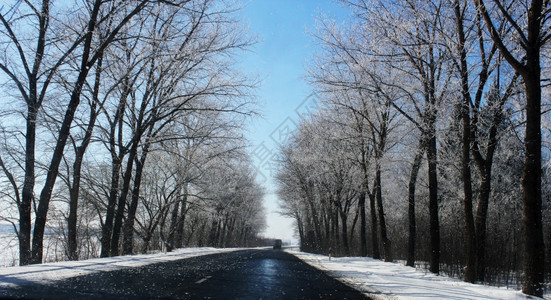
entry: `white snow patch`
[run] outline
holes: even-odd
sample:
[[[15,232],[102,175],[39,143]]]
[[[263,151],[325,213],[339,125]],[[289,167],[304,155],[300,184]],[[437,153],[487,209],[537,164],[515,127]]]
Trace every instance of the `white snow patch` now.
[[[511,299],[535,299],[524,294],[519,291],[477,284],[472,284],[448,277],[440,276],[396,263],[389,263],[365,257],[352,257],[330,258],[326,256],[313,254],[290,250],[285,250],[300,259],[317,268],[327,272],[332,276],[363,292],[376,299],[455,299],[459,300],[488,299],[504,300]],[[550,295],[546,295],[545,299],[551,299]]]
[[[100,258],[78,261],[70,261],[14,267],[0,268],[0,287],[13,287],[27,284],[44,283],[97,272],[111,271],[128,267],[138,267],[155,263],[161,263],[193,257],[218,253],[229,252],[246,249],[244,248],[226,248],[222,249],[207,247],[201,248],[188,248],[178,249],[172,252],[166,253],[121,256],[106,258]]]
[[[17,238],[14,234],[5,234],[0,231],[0,268],[4,267],[13,266],[17,265],[19,261],[19,242]]]

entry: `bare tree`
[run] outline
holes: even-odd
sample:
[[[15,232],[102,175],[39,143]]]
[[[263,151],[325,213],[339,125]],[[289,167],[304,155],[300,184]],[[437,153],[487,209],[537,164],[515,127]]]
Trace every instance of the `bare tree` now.
[[[452,56],[452,62],[459,75],[462,102],[461,106],[462,134],[462,177],[464,189],[464,206],[465,214],[467,257],[465,275],[465,281],[484,281],[485,271],[486,225],[491,188],[493,160],[505,114],[504,110],[507,102],[513,92],[517,82],[518,73],[511,76],[502,75],[503,66],[495,44],[489,44],[483,30],[483,22],[472,3],[465,1],[456,1],[453,8],[456,26],[455,34],[456,38],[456,50],[450,48],[450,53],[458,53]],[[473,214],[473,194],[471,168],[471,155],[481,175],[479,183],[478,204],[475,217]],[[483,95],[488,83],[494,81],[487,96]],[[489,120],[484,120],[484,110],[490,110]],[[507,27],[501,26],[500,31],[508,31]],[[487,138],[483,134],[486,130],[490,133]],[[477,18],[467,18],[467,15],[475,15]],[[489,128],[483,128],[485,123],[489,123]],[[471,53],[468,60],[467,53]]]
[[[391,243],[387,233],[382,197],[382,185],[381,176],[384,154],[391,149],[393,145],[391,135],[396,126],[397,111],[393,110],[391,103],[395,102],[399,91],[391,86],[380,84],[384,82],[378,78],[378,74],[385,73],[395,76],[392,70],[376,70],[382,66],[375,64],[370,56],[361,50],[364,45],[360,46],[356,43],[365,40],[351,33],[347,34],[336,31],[332,25],[323,23],[321,42],[327,53],[325,57],[319,58],[310,74],[311,80],[320,95],[325,95],[328,99],[328,105],[335,107],[338,111],[347,112],[353,116],[351,119],[357,132],[358,144],[365,179],[369,178],[367,162],[366,143],[371,150],[375,168],[373,189],[369,187],[368,180],[364,180],[364,188],[370,200],[370,207],[377,207],[378,215],[376,218],[372,210],[372,221],[378,219],[378,226],[373,226],[372,229],[378,227],[382,242],[385,260],[392,261]],[[348,39],[343,37],[348,35]]]
[[[25,153],[24,180],[20,193],[18,186],[14,184],[13,188],[16,195],[20,216],[18,233],[20,248],[20,265],[31,264],[31,206],[34,201],[34,189],[36,181],[35,174],[36,128],[38,113],[47,95],[48,90],[57,69],[64,63],[67,58],[83,41],[82,36],[75,37],[75,42],[67,47],[60,42],[59,46],[63,54],[58,58],[52,61],[45,54],[51,39],[50,14],[51,5],[49,1],[43,1],[38,8],[29,3],[23,4],[18,0],[7,8],[3,7],[0,16],[2,24],[2,37],[6,45],[6,53],[11,53],[14,59],[4,58],[0,66],[1,70],[18,90],[21,98],[25,103],[27,109],[25,113],[26,126],[24,149]],[[37,45],[27,44],[28,39],[23,39],[22,33],[18,32],[19,22],[25,22],[27,18],[38,25],[34,34],[34,41]],[[6,175],[13,178],[12,172],[4,168]],[[79,31],[84,33],[84,28]]]
[[[220,10],[216,3],[209,1],[183,3],[166,7],[160,6],[144,15],[135,33],[140,39],[124,39],[117,44],[122,70],[112,73],[121,77],[122,81],[118,88],[119,98],[106,114],[108,123],[103,131],[106,135],[113,162],[111,188],[102,240],[102,256],[118,254],[121,230],[124,231],[124,252],[131,252],[134,230],[133,225],[138,204],[141,178],[148,154],[153,144],[169,139],[187,138],[167,135],[169,127],[186,113],[192,111],[217,111],[244,116],[253,115],[247,95],[254,83],[232,69],[233,54],[251,43],[246,34],[240,34],[242,29],[232,15],[234,8],[230,7]]]
[[[499,1],[493,1],[493,7],[489,10],[484,0],[474,0],[479,12],[483,18],[490,36],[505,59],[523,79],[526,97],[525,162],[522,179],[524,208],[523,215],[524,226],[526,237],[526,255],[523,293],[542,297],[543,292],[545,253],[543,234],[541,188],[541,89],[541,51],[550,38],[549,23],[549,1],[536,0],[520,5],[514,1],[510,3],[503,3]],[[513,28],[512,34],[506,36],[500,33],[498,29],[504,22]],[[517,51],[518,46],[521,50]]]
[[[50,1],[44,0],[38,8],[27,2],[29,14],[18,5],[8,12],[9,16],[3,13],[0,19],[4,29],[4,34],[20,60],[20,65],[3,63],[1,68],[18,88],[27,105],[27,129],[25,148],[25,177],[20,204],[20,264],[40,263],[42,259],[43,238],[47,214],[52,194],[75,111],[79,104],[83,85],[91,69],[105,50],[131,18],[143,9],[151,1],[142,1],[131,4],[114,1],[96,1],[81,9],[77,15],[83,19],[73,22],[72,26],[80,24],[84,27],[63,31],[77,34],[61,34],[61,40],[51,31],[52,14]],[[30,236],[31,220],[30,216],[35,182],[35,159],[36,119],[55,73],[78,48],[79,70],[73,75],[74,80],[66,110],[59,131],[35,214],[35,222],[31,249]],[[26,18],[36,17],[39,25],[36,35],[37,48],[19,43],[21,38],[16,30],[23,27],[15,27],[13,23],[22,20],[19,16]],[[103,22],[112,22],[104,40],[96,44],[93,33]],[[47,47],[63,49],[60,56],[58,51],[49,51]],[[24,87],[23,77],[28,82],[29,88]],[[24,75],[19,75],[17,67],[21,69]],[[33,57],[32,68],[30,62],[31,55]]]

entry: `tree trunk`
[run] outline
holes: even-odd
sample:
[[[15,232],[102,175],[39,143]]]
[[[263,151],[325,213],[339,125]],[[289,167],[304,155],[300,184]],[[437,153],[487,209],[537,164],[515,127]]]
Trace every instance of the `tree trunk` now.
[[[527,8],[526,32],[522,37],[522,48],[526,51],[522,62],[516,59],[506,46],[495,28],[483,0],[474,0],[476,5],[486,24],[491,37],[508,63],[523,77],[526,95],[525,161],[521,182],[523,190],[523,225],[525,233],[525,258],[523,286],[522,291],[526,294],[542,297],[544,288],[545,254],[542,219],[541,179],[541,77],[540,52],[543,46],[542,41],[548,32],[542,32],[542,20],[547,19],[548,15],[547,7],[544,8],[542,0],[532,0]],[[521,27],[514,20],[506,19],[513,26]]]
[[[350,232],[349,234],[350,248],[353,249],[354,249],[355,244],[354,243],[355,230],[359,216],[360,212],[360,208],[358,205],[358,207],[355,211],[354,217],[349,231]]]
[[[379,249],[378,236],[378,225],[376,212],[375,199],[375,195],[371,193],[369,193],[370,204],[371,220],[371,235],[373,251],[373,258],[375,259],[379,259],[381,258]]]
[[[462,97],[461,101],[462,137],[462,176],[464,199],[463,198],[464,208],[465,227],[466,239],[466,263],[464,279],[467,282],[475,283],[477,270],[476,269],[476,249],[477,249],[475,233],[475,225],[473,215],[473,198],[471,168],[471,129],[470,106],[471,100],[469,88],[469,74],[465,46],[466,40],[463,27],[463,17],[459,1],[456,0],[454,4],[454,10],[456,21],[456,27],[458,35],[458,46]]]
[[[129,190],[134,161],[137,154],[137,146],[138,140],[134,140],[131,150],[128,157],[127,166],[125,172],[122,189],[118,200],[113,229],[111,240],[110,250],[110,256],[118,256],[120,252],[119,251],[119,240],[122,227],[123,224],[124,212],[126,205],[126,200]]]
[[[25,166],[25,177],[22,192],[22,199],[18,208],[19,210],[19,248],[20,266],[31,264],[31,206],[34,200],[35,174],[35,157],[36,135],[36,127],[37,111],[33,104],[29,104],[28,108],[26,125]]]
[[[141,249],[141,253],[146,254],[149,248],[149,245],[152,237],[152,233],[151,231],[146,234],[146,235],[143,239],[143,244]]]
[[[125,78],[125,89],[118,105],[110,130],[109,141],[112,164],[111,181],[107,206],[105,221],[102,228],[101,247],[101,252],[100,257],[109,257],[111,254],[111,241],[113,229],[113,224],[114,220],[120,181],[120,175],[123,159],[126,153],[122,146],[123,126],[123,115],[126,105],[126,101],[130,92],[130,85],[127,78]],[[116,152],[117,142],[116,132],[118,126],[118,135],[119,153]]]
[[[75,160],[73,167],[73,181],[72,185],[70,189],[69,210],[69,214],[67,220],[67,252],[69,260],[78,260],[78,252],[77,229],[77,218],[78,202],[80,187],[80,182],[81,168],[84,152],[80,150],[82,147],[78,147],[76,155]]]
[[[360,197],[358,204],[360,207],[360,256],[368,256],[367,249],[367,233],[366,208],[365,210],[366,204],[366,197],[368,197],[369,185],[368,175],[367,170],[367,161],[366,152],[362,144],[362,152],[361,158],[362,156],[361,166],[363,178],[362,183],[362,189]]]
[[[394,261],[393,260],[391,245],[391,242],[387,235],[386,223],[384,210],[382,200],[381,174],[380,167],[379,163],[377,163],[376,170],[375,190],[377,206],[379,222],[379,227],[381,239],[383,244],[384,256],[384,260],[388,262]]]
[[[220,231],[218,235],[218,247],[223,248],[225,247],[227,234],[228,228],[228,215],[227,212],[223,219],[222,226],[220,227]]]
[[[365,191],[361,193],[358,203],[360,211],[360,256],[364,257],[367,256],[367,238],[366,225],[367,227],[366,220],[366,211],[365,207],[366,203],[366,193]]]
[[[416,185],[418,174],[421,164],[425,149],[423,140],[420,139],[416,155],[415,156],[410,175],[410,178],[408,186],[408,245],[407,258],[406,265],[411,267],[415,267],[415,257],[416,235],[416,224],[415,201],[415,197]]]
[[[342,237],[344,253],[345,256],[350,256],[350,249],[348,237],[347,214],[346,212],[340,211],[340,214],[342,226]]]
[[[215,247],[216,237],[216,233],[218,225],[217,219],[213,217],[213,218],[209,234],[208,239],[207,245],[211,247]]]
[[[473,151],[481,176],[479,187],[479,194],[478,205],[475,220],[476,250],[476,264],[477,268],[476,275],[476,280],[483,282],[485,279],[485,273],[486,265],[485,261],[486,251],[486,230],[487,216],[491,190],[492,168],[495,151],[498,143],[498,128],[503,120],[503,115],[502,110],[506,100],[510,95],[512,84],[517,79],[515,78],[511,83],[504,96],[499,101],[499,108],[494,114],[490,131],[486,154],[486,158],[484,160],[479,152]]]
[[[312,195],[307,196],[309,204],[311,210],[313,223],[315,238],[312,242],[314,242],[314,247],[315,251],[319,251],[322,245],[322,239],[321,222],[319,221],[319,217],[316,209],[315,206],[314,200]]]
[[[136,167],[130,205],[128,210],[127,217],[124,224],[123,229],[123,255],[129,255],[133,253],[133,247],[134,225],[137,209],[139,202],[141,182],[142,180],[143,170],[147,156],[149,147],[149,144],[146,140],[146,145],[145,145],[142,153],[142,157],[138,160],[136,160]]]
[[[41,68],[45,50],[46,39],[45,39],[49,25],[50,13],[49,15],[50,1],[42,1],[41,13],[38,17],[39,21],[39,34],[35,51],[35,56],[34,65],[28,79],[29,91],[27,102],[26,130],[25,137],[25,167],[24,172],[25,176],[22,191],[22,197],[18,207],[19,213],[19,229],[18,233],[19,247],[19,263],[21,266],[33,263],[31,244],[31,231],[32,225],[31,212],[31,208],[35,200],[34,190],[36,182],[35,167],[36,143],[36,128],[38,111],[41,105],[42,100],[38,98],[38,73]],[[43,87],[44,91],[47,88]]]
[[[112,156],[112,169],[110,191],[108,199],[105,221],[102,227],[101,246],[101,250],[100,257],[109,257],[111,253],[111,241],[115,211],[117,196],[118,196],[120,175],[122,161],[121,160],[122,157],[114,154]]]
[[[302,219],[300,216],[298,211],[296,211],[295,214],[295,218],[296,220],[299,233],[300,245],[300,250],[303,251],[303,245],[305,241],[304,230]]]
[[[68,106],[67,111],[60,129],[58,138],[47,174],[44,186],[41,192],[39,199],[38,208],[36,213],[35,224],[33,232],[31,263],[36,264],[42,263],[43,251],[43,241],[47,216],[52,193],[59,170],[59,166],[63,156],[63,152],[69,135],[71,123],[72,123],[76,109],[80,101],[80,88],[77,88],[78,92],[73,93],[71,100]],[[81,77],[82,83],[80,79],[78,84],[82,85],[85,79]]]
[[[542,297],[544,288],[545,254],[542,219],[541,182],[541,96],[539,54],[531,53],[529,50],[536,50],[529,48],[528,50],[527,60],[531,67],[528,73],[524,76],[527,103],[526,106],[525,163],[522,177],[523,197],[524,209],[523,216],[524,230],[526,235],[525,244],[526,250],[524,274],[523,292],[527,294]]]
[[[175,242],[176,238],[175,237],[177,229],[177,225],[179,213],[180,202],[178,199],[175,204],[171,214],[171,217],[169,229],[169,234],[167,240],[166,246],[167,248],[167,252],[171,252],[175,247]]]
[[[361,166],[363,174],[363,187],[365,191],[364,198],[363,196],[365,202],[365,196],[369,197],[370,210],[371,218],[371,240],[373,249],[373,253],[372,255],[374,259],[380,259],[380,255],[378,239],[378,224],[376,212],[375,199],[375,195],[369,191],[368,170],[366,152],[363,148],[362,155],[362,161]],[[363,221],[362,230],[366,233],[365,211],[365,207],[362,214]],[[362,233],[362,237],[366,236],[365,245],[365,252],[367,256],[367,235]]]
[[[477,247],[475,235],[475,227],[473,215],[472,190],[472,186],[470,162],[470,137],[471,133],[468,100],[463,98],[462,109],[462,121],[463,125],[462,136],[462,175],[464,198],[463,200],[464,204],[465,230],[466,236],[466,264],[464,278],[466,282],[474,283],[476,278],[476,251]]]
[[[73,121],[76,110],[79,105],[82,90],[91,66],[89,61],[93,36],[100,7],[102,2],[95,0],[88,25],[88,30],[81,56],[81,63],[78,75],[60,128],[56,144],[48,170],[43,188],[41,192],[35,219],[35,224],[33,232],[31,259],[31,263],[37,264],[42,262],[43,252],[43,241],[48,210],[55,183],[58,173],[60,164],[68,137],[70,133],[70,128]]]
[[[328,239],[328,240],[333,242],[328,245],[329,246],[324,247],[323,251],[329,253],[329,255],[335,256],[340,253],[341,253],[340,243],[339,224],[339,214],[338,209],[335,209],[335,212],[331,214],[332,216],[332,227],[331,234]],[[330,237],[332,236],[333,238]]]
[[[485,261],[486,251],[486,223],[488,207],[491,189],[491,166],[492,162],[490,160],[484,173],[481,174],[482,179],[480,183],[480,188],[477,212],[475,218],[476,256],[476,280],[483,282],[485,279],[485,271],[486,265]],[[487,161],[490,159],[488,156]]]
[[[440,232],[438,206],[438,197],[437,174],[437,154],[436,139],[434,127],[434,122],[432,122],[431,130],[429,134],[427,145],[428,174],[429,182],[429,206],[430,228],[430,249],[431,251],[429,261],[429,268],[430,272],[437,274],[439,273],[440,256]]]
[[[70,190],[69,213],[67,221],[68,231],[68,256],[69,260],[78,260],[77,245],[78,245],[77,236],[77,216],[80,187],[81,177],[81,169],[84,155],[91,140],[98,114],[96,110],[99,100],[98,99],[103,60],[103,53],[98,59],[97,64],[92,97],[92,103],[90,107],[90,113],[89,122],[86,129],[85,134],[80,146],[76,148],[75,161],[73,167],[73,181]]]
[[[186,218],[187,210],[187,183],[184,183],[183,194],[182,207],[181,212],[178,219],[175,238],[175,247],[177,248],[181,248],[185,245],[183,243],[184,231],[184,227]],[[187,242],[186,245],[188,244]]]

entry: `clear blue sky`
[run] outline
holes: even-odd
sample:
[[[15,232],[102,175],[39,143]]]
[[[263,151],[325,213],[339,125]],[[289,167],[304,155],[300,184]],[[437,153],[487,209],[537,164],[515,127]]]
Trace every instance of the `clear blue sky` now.
[[[258,35],[260,42],[252,48],[252,51],[245,54],[242,60],[244,71],[250,74],[255,74],[263,80],[257,92],[258,100],[262,106],[263,117],[252,122],[249,132],[249,138],[252,143],[251,153],[259,172],[258,179],[266,188],[265,206],[268,214],[266,236],[297,241],[293,237],[294,230],[292,220],[278,215],[279,210],[277,197],[271,176],[275,161],[272,156],[277,152],[278,143],[284,142],[289,133],[301,119],[300,114],[309,112],[316,106],[315,101],[310,95],[311,89],[304,80],[305,66],[318,49],[311,33],[315,31],[315,23],[321,14],[339,20],[344,20],[349,13],[337,1],[329,0],[248,0],[243,11],[243,20],[249,25],[250,33]]]

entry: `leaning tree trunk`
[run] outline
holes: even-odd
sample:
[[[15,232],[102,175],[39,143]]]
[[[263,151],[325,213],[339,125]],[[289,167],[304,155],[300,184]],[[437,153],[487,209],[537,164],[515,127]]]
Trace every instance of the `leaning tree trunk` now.
[[[119,240],[123,223],[124,212],[126,205],[126,199],[128,195],[133,167],[134,162],[137,154],[137,144],[139,140],[135,139],[129,154],[126,168],[124,176],[122,190],[120,194],[118,199],[116,212],[115,216],[113,229],[111,239],[110,252],[110,256],[118,256],[120,252],[119,251]]]
[[[31,263],[36,264],[42,263],[43,253],[43,241],[49,205],[52,195],[54,187],[59,171],[59,166],[61,162],[66,143],[70,133],[70,129],[74,116],[76,110],[80,102],[80,98],[82,87],[86,79],[87,71],[82,71],[78,78],[73,92],[60,128],[58,137],[48,170],[44,185],[40,194],[33,233],[31,259]],[[88,59],[86,56],[86,63]]]
[[[136,167],[130,205],[128,209],[127,217],[124,224],[123,229],[123,255],[129,255],[133,253],[133,246],[134,226],[136,215],[137,209],[139,202],[141,184],[142,180],[143,170],[147,156],[149,147],[149,143],[146,142],[143,150],[142,157],[136,161]]]
[[[109,194],[107,201],[107,209],[104,222],[102,227],[101,248],[100,257],[109,257],[111,253],[111,241],[113,229],[113,225],[115,216],[115,211],[119,189],[121,168],[123,159],[126,153],[122,146],[123,126],[123,119],[124,109],[126,106],[126,101],[131,91],[130,85],[128,82],[128,78],[125,78],[124,91],[121,97],[110,129],[109,138],[109,143],[112,163],[111,168],[111,180]],[[117,138],[118,140],[119,148],[119,152],[116,151],[117,143]],[[117,129],[118,127],[118,138],[116,136]]]
[[[84,155],[91,140],[98,114],[97,109],[101,75],[102,73],[103,55],[99,57],[97,64],[92,99],[92,104],[90,107],[90,113],[89,122],[86,129],[85,134],[80,146],[76,148],[75,161],[73,167],[73,180],[72,185],[70,188],[69,213],[67,220],[67,240],[68,256],[69,260],[78,260],[77,221],[78,202],[79,198],[82,166]]]

